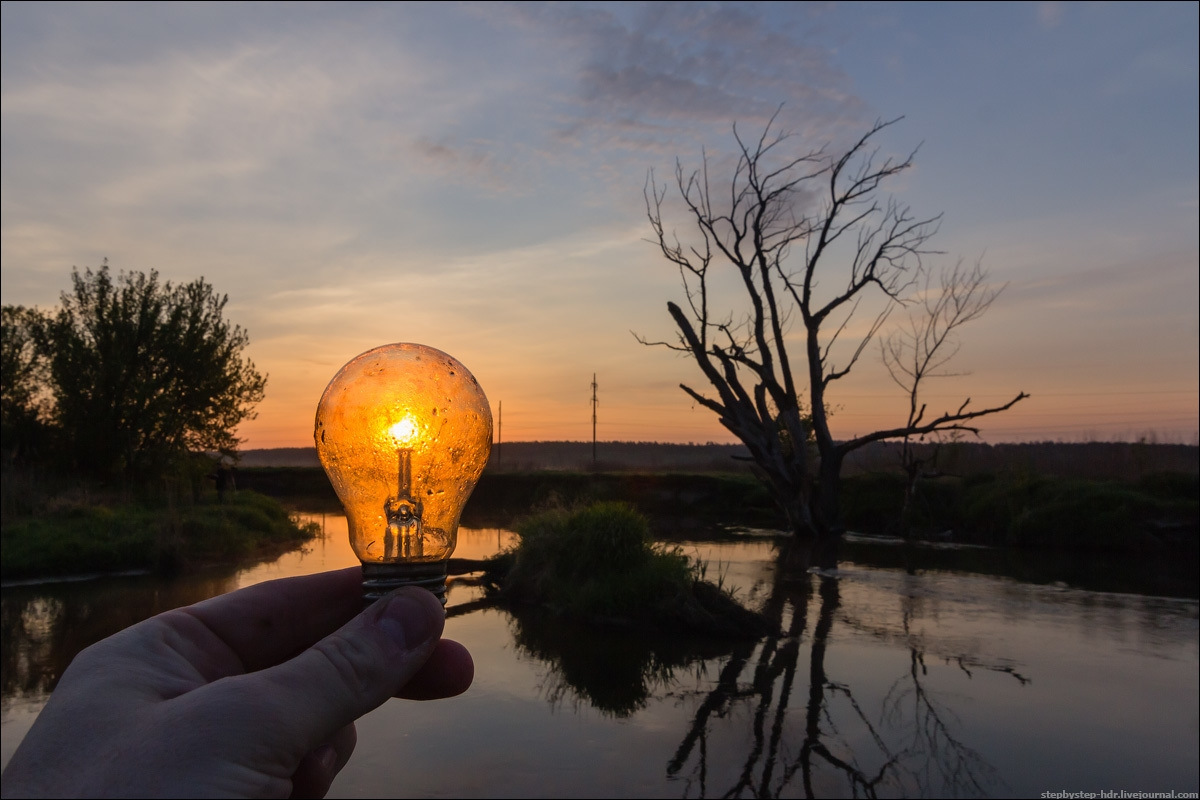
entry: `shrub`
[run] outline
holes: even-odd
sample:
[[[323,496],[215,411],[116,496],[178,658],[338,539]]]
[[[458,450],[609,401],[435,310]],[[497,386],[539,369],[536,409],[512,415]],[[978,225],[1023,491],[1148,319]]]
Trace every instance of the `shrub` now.
[[[646,518],[624,503],[603,502],[572,510],[552,509],[528,518],[516,525],[520,540],[516,548],[493,559],[489,572],[493,589],[514,603],[540,606],[566,617],[595,622],[609,622],[679,633],[687,631],[731,636],[758,636],[767,628],[762,616],[741,607],[727,594],[701,580],[701,569],[678,549],[654,544]]]

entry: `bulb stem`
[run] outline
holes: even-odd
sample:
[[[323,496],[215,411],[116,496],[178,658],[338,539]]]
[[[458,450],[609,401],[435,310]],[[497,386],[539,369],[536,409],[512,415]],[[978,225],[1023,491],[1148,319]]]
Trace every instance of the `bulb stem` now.
[[[400,448],[398,451],[398,497],[401,499],[412,499],[411,492],[411,449],[407,448]]]
[[[363,601],[368,605],[402,586],[418,586],[432,592],[445,607],[446,600],[447,561],[434,562],[398,563],[363,563]]]

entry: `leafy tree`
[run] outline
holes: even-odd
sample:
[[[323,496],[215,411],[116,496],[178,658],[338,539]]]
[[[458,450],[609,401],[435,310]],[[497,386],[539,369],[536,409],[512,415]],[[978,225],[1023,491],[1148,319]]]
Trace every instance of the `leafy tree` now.
[[[48,408],[45,387],[45,363],[36,345],[36,333],[42,318],[36,310],[19,306],[7,305],[2,307],[2,323],[0,327],[0,423],[5,454],[10,457],[26,459],[44,436],[44,419]]]
[[[203,278],[181,285],[159,282],[158,273],[122,272],[114,279],[106,262],[98,271],[72,272],[73,291],[62,293],[60,309],[46,316],[38,341],[46,356],[50,386],[54,397],[53,420],[68,446],[74,466],[91,474],[136,476],[162,469],[191,451],[232,451],[238,443],[233,431],[239,423],[254,416],[253,407],[263,398],[266,380],[242,354],[249,342],[247,332],[224,319],[226,295],[218,295]]]
[[[641,342],[687,353],[697,363],[715,395],[680,385],[696,402],[712,411],[749,449],[757,471],[798,536],[807,538],[840,532],[839,489],[841,467],[847,454],[871,442],[916,437],[940,431],[977,431],[972,420],[1008,409],[1028,395],[1020,393],[1003,405],[974,410],[968,400],[939,414],[928,414],[918,395],[924,379],[934,377],[954,350],[956,328],[980,316],[994,297],[981,277],[958,269],[948,274],[955,285],[941,287],[949,304],[929,306],[933,321],[915,324],[917,371],[905,373],[914,340],[895,340],[884,353],[894,378],[910,393],[910,412],[904,424],[837,442],[829,425],[831,389],[850,372],[896,308],[912,306],[909,290],[920,285],[929,244],[941,217],[918,218],[906,205],[881,195],[885,182],[909,169],[913,157],[880,160],[874,139],[892,123],[878,123],[843,153],[788,152],[789,136],[773,132],[774,117],[756,139],[743,139],[733,127],[739,153],[729,177],[712,182],[706,157],[698,170],[689,172],[677,161],[674,185],[693,233],[682,239],[663,222],[667,187],[659,187],[651,173],[645,192],[648,217],[662,255],[680,270],[685,303],[667,305],[679,333],[676,342]],[[849,324],[865,299],[879,309],[861,325]],[[927,344],[927,336],[943,336],[941,343]]]

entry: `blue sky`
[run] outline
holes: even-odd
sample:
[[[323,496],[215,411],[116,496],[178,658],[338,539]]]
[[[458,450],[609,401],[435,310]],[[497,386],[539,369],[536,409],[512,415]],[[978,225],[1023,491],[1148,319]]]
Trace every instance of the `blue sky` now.
[[[600,383],[600,438],[727,442],[729,435],[677,388],[680,381],[702,385],[694,366],[664,350],[639,347],[630,330],[654,339],[672,336],[665,302],[681,298],[677,275],[649,243],[642,193],[648,170],[669,177],[676,157],[694,168],[704,148],[715,168],[728,162],[732,124],[756,134],[775,111],[799,149],[843,147],[878,119],[906,118],[879,140],[886,151],[902,155],[919,146],[915,166],[890,188],[919,215],[945,214],[935,244],[948,261],[981,259],[1005,290],[989,314],[966,330],[956,366],[965,375],[938,383],[933,402],[1002,401],[1023,389],[1033,398],[984,426],[988,440],[1103,439],[1148,435],[1194,443],[1199,417],[1198,8],[1196,4],[652,4],[103,4],[4,3],[2,33],[2,294],[4,303],[53,306],[75,266],[151,270],[181,282],[203,275],[230,298],[227,314],[251,334],[250,356],[271,377],[259,417],[241,429],[250,447],[308,444],[313,411],[325,383],[349,357],[387,341],[420,341],[450,352],[472,368],[494,403],[504,401],[506,440],[589,438],[591,373]],[[865,358],[834,399],[836,430],[848,436],[902,421],[905,402],[874,359]]]

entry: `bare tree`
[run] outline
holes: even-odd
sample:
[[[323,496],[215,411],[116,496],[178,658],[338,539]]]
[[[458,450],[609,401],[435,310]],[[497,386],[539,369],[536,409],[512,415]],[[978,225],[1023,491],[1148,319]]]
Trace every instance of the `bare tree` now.
[[[959,328],[984,314],[1005,287],[990,285],[988,273],[978,261],[968,270],[960,260],[954,267],[941,272],[938,285],[934,285],[930,270],[920,269],[918,297],[909,306],[906,320],[880,342],[881,358],[892,379],[908,396],[909,404],[906,430],[918,430],[924,421],[927,405],[920,396],[925,383],[932,378],[962,375],[946,367],[960,349]],[[913,446],[915,438],[923,438],[928,434],[905,433],[902,437],[901,464],[906,476],[905,500],[901,518],[907,518],[914,498],[917,481],[937,459],[941,435],[945,432],[979,434],[978,429],[967,420],[950,421],[932,432],[935,441],[932,449],[921,453]],[[998,411],[1007,408],[1027,396],[1022,393]],[[970,398],[959,407],[959,413],[965,412]]]
[[[663,257],[678,266],[684,290],[684,304],[667,303],[679,333],[676,342],[638,340],[684,352],[694,359],[715,392],[715,397],[681,384],[687,394],[714,413],[748,447],[756,469],[798,537],[820,536],[840,532],[838,493],[841,467],[846,454],[871,442],[971,427],[969,421],[1005,410],[1026,396],[1022,393],[1005,405],[970,411],[968,401],[937,416],[910,418],[905,424],[843,441],[834,440],[829,424],[829,388],[850,372],[895,308],[905,306],[941,217],[917,218],[906,205],[880,195],[884,182],[910,168],[915,153],[901,160],[881,156],[873,141],[894,122],[878,122],[840,156],[813,149],[795,157],[786,153],[791,137],[775,132],[773,117],[756,140],[745,140],[733,126],[738,153],[731,177],[714,187],[705,155],[699,170],[687,172],[677,160],[674,185],[695,233],[683,240],[663,222],[668,191],[650,176],[645,190],[647,214]],[[837,344],[854,331],[851,322],[865,299],[879,308],[848,349]],[[792,347],[799,348],[801,367],[794,369]],[[816,465],[811,464],[810,445],[816,449]],[[726,275],[736,289],[725,289]]]

